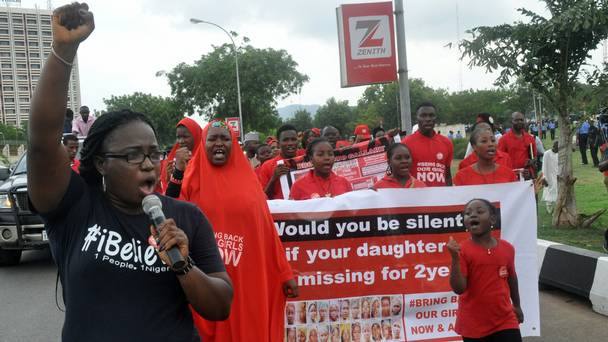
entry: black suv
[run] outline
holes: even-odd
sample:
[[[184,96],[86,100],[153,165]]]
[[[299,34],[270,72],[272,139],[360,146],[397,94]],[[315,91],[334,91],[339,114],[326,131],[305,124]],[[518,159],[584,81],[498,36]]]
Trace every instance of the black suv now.
[[[27,192],[27,182],[26,153],[24,153],[16,165],[9,178],[4,183],[0,185],[0,266],[15,265],[20,262],[22,251],[28,249],[40,249],[48,246],[48,239],[43,222],[40,217],[32,213],[30,209]]]

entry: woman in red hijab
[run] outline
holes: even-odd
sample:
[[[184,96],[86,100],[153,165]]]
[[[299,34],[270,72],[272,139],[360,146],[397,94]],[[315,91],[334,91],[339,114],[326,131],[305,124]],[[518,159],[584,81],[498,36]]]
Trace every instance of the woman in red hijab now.
[[[286,297],[297,297],[298,291],[291,268],[287,260],[268,208],[265,195],[247,159],[234,136],[224,122],[216,121],[206,126],[202,133],[204,146],[195,153],[186,171],[182,187],[182,196],[187,200],[197,205],[205,214],[212,225],[220,252],[234,285],[234,296],[230,318],[221,322],[209,322],[194,313],[194,320],[203,341],[284,341],[284,310]]]
[[[187,164],[200,145],[202,129],[198,123],[189,118],[183,118],[176,126],[176,142],[169,154],[161,164],[161,170],[157,192],[164,194],[166,193],[170,183],[175,183],[180,184]],[[175,198],[180,196],[171,196]]]

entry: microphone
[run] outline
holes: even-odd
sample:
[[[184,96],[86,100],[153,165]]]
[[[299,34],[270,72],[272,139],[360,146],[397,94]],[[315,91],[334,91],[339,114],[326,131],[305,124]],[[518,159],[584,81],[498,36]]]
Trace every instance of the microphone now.
[[[166,219],[164,214],[162,210],[162,205],[161,201],[159,197],[153,194],[145,196],[142,201],[143,211],[148,215],[152,222],[154,226],[158,229],[161,223],[163,223]],[[171,263],[171,268],[175,269],[179,269],[183,268],[186,264],[186,262],[181,255],[177,246],[173,246],[168,250],[166,251]]]

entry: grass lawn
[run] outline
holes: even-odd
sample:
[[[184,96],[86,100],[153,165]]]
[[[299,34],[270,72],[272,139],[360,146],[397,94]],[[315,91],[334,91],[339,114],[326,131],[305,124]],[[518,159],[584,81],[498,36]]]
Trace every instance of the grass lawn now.
[[[551,217],[546,211],[545,203],[540,200],[542,193],[538,195],[539,199],[537,208],[538,222],[538,238],[544,239],[565,244],[600,252],[604,252],[602,247],[604,230],[608,229],[608,212],[601,216],[590,228],[556,229],[551,226]],[[577,179],[575,186],[576,203],[580,213],[591,214],[598,210],[608,207],[608,193],[603,182],[603,174],[591,165],[592,161],[588,150],[587,155],[590,165],[581,165],[581,156],[578,148],[573,154],[573,165],[574,175]],[[452,168],[452,175],[456,174],[458,164],[461,160],[454,160]],[[552,145],[550,138],[544,140],[544,145],[546,149],[550,148]]]
[[[556,229],[551,226],[551,216],[546,212],[544,202],[539,201],[538,210],[538,238],[545,239],[591,250],[603,252],[602,244],[604,231],[608,228],[608,212],[601,216],[590,228],[584,229],[580,228],[572,229]],[[579,213],[591,214],[598,210],[608,207],[608,192],[603,182],[603,174],[599,172],[597,168],[593,167],[589,151],[587,149],[587,157],[590,165],[582,165],[580,152],[577,149],[573,154],[573,165],[574,175],[577,179],[575,185],[575,194]],[[545,148],[549,148],[552,144],[549,139],[544,141]]]

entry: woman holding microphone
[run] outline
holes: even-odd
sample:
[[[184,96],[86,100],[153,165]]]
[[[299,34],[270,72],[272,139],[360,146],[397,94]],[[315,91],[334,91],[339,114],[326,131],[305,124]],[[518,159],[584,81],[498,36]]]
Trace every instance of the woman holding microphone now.
[[[211,228],[204,215],[192,205],[161,196],[164,214],[168,217],[157,229],[151,228],[149,217],[143,212],[142,198],[153,193],[157,183],[162,153],[159,148],[154,129],[145,115],[127,110],[104,114],[94,123],[84,143],[81,154],[80,177],[70,169],[67,153],[60,141],[72,64],[79,46],[94,30],[94,19],[86,4],[73,3],[56,9],[53,15],[53,49],[46,62],[35,94],[29,119],[28,190],[31,203],[45,221],[53,256],[58,266],[66,308],[62,341],[198,341],[188,303],[202,316],[210,320],[222,320],[229,316],[232,294],[232,287],[220,257]],[[165,252],[176,247],[186,262],[183,267],[171,268]]]

